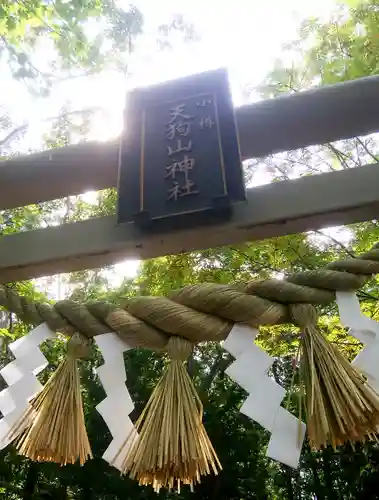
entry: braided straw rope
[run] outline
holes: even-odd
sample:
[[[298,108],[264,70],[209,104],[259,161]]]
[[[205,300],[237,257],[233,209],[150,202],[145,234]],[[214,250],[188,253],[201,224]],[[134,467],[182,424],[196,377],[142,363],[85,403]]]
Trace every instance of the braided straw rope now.
[[[291,306],[301,303],[306,304],[326,304],[334,301],[336,291],[353,291],[358,289],[368,281],[374,274],[379,273],[379,243],[370,250],[354,258],[329,263],[326,267],[316,271],[306,271],[290,275],[284,280],[271,279],[235,285],[203,284],[187,286],[167,297],[137,297],[126,300],[122,308],[106,302],[90,302],[82,304],[67,300],[59,301],[53,305],[29,302],[7,287],[0,287],[0,306],[15,314],[24,322],[36,325],[46,322],[51,329],[70,335],[77,331],[89,337],[113,331],[133,347],[146,347],[156,350],[164,350],[171,335],[179,335],[195,343],[210,340],[225,340],[235,322],[243,322],[253,326],[278,324],[296,320],[291,313]]]

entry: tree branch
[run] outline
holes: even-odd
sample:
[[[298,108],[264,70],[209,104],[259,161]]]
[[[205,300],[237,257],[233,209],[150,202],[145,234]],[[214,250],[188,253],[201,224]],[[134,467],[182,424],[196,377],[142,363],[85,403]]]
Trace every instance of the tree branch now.
[[[232,251],[237,253],[245,258],[249,264],[253,267],[254,272],[258,273],[263,270],[268,270],[273,272],[277,274],[286,274],[285,271],[275,268],[267,264],[257,266],[258,262],[252,258],[242,251],[234,247],[230,247]]]
[[[335,245],[340,247],[344,252],[352,258],[355,258],[355,254],[348,249],[345,245],[333,237],[327,234],[326,234],[319,230],[313,230],[313,232],[318,234],[322,236],[330,239]]]
[[[352,159],[347,155],[339,150],[333,145],[330,143],[329,142],[326,146],[332,151],[340,162],[344,169],[348,169],[350,168],[348,164],[345,159],[346,157],[349,161],[350,160]]]
[[[29,124],[25,125],[25,124],[18,127],[13,130],[6,136],[2,139],[0,141],[0,147],[4,147],[7,143],[17,135],[28,128],[29,126]]]
[[[223,352],[220,352],[218,356],[212,366],[207,377],[205,379],[204,384],[202,384],[202,389],[208,392],[213,382],[216,378],[218,374],[224,372],[233,360],[233,356],[229,354],[225,357]]]
[[[362,146],[365,151],[375,162],[379,162],[379,158],[375,155],[368,149],[366,144],[358,137],[356,137],[357,142]]]
[[[105,109],[97,106],[93,107],[87,108],[80,110],[69,111],[65,112],[58,116],[54,116],[48,117],[41,119],[42,122],[47,122],[56,120],[62,118],[71,116],[84,114],[90,112],[101,111]],[[4,147],[8,142],[18,134],[29,129],[30,123],[26,123],[16,128],[8,134],[5,138],[0,140],[0,147]]]

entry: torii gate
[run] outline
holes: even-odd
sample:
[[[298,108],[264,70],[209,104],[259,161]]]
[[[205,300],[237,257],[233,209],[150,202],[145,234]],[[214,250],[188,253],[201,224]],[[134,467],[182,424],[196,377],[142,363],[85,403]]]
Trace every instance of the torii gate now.
[[[134,297],[120,307],[102,302],[82,304],[63,300],[53,306],[30,303],[5,287],[1,287],[0,304],[38,327],[9,346],[16,359],[0,370],[9,387],[1,391],[0,449],[14,439],[20,453],[34,459],[68,463],[83,462],[92,456],[85,428],[76,359],[85,356],[94,337],[105,363],[96,369],[107,396],[97,407],[113,437],[102,458],[144,485],[151,483],[156,490],[188,484],[192,487],[212,469],[216,474],[221,466],[202,424],[202,406],[184,364],[196,342],[220,339],[235,359],[226,373],[249,393],[240,411],[271,432],[266,455],[294,467],[298,465],[305,428],[301,411],[305,405],[309,440],[315,449],[368,439],[377,433],[379,421],[379,324],[361,314],[355,291],[379,271],[379,245],[353,259],[329,263],[323,270],[292,274],[284,279],[227,286],[209,283],[185,287],[167,297]],[[119,221],[134,220],[135,224],[117,224],[114,216],[6,236],[0,240],[0,283],[110,264],[126,256],[146,258],[286,234],[333,224],[353,223],[376,217],[379,205],[377,164],[278,183],[247,190],[247,203],[234,204],[231,211],[230,202],[245,199],[234,185],[241,184],[239,149],[231,103],[221,82],[217,92],[193,95],[183,104],[175,105],[174,117],[196,118],[197,127],[213,129],[204,139],[193,139],[206,145],[195,182],[186,176],[196,163],[188,154],[193,141],[188,136],[188,122],[174,122],[180,138],[175,138],[175,146],[163,143],[168,133],[159,128],[160,150],[153,142],[146,146],[147,129],[155,133],[154,121],[146,120],[146,94],[135,94],[130,136],[138,139],[125,148],[125,138],[119,143],[78,145],[7,161],[0,166],[0,208],[11,208],[116,185],[116,170],[120,159]],[[379,127],[379,77],[372,77],[237,108],[236,112],[242,159],[376,132]],[[299,402],[299,420],[282,405],[286,390],[267,375],[274,360],[255,344],[257,326],[293,322],[299,329],[301,392],[305,389],[306,402]],[[171,360],[135,426],[129,417],[134,405],[126,388],[123,351],[140,346],[167,352]],[[314,305],[328,303],[336,299],[343,323],[365,346],[351,365],[317,328],[317,312]],[[69,334],[67,356],[43,389],[35,375],[47,365],[38,345],[55,335],[55,330]],[[176,172],[186,179],[177,196],[196,194],[193,204],[166,207],[171,196],[147,207],[144,197],[146,165],[150,167],[150,194],[167,188],[161,177],[170,181],[177,190]],[[217,218],[171,231],[149,223],[156,219],[198,212],[205,217],[208,209]],[[149,105],[160,106],[161,96],[170,97],[163,104],[183,102],[174,84],[147,96]],[[132,214],[121,214],[130,201],[121,195],[125,185],[137,210]],[[204,202],[199,190],[185,191],[202,180],[208,198]],[[214,108],[214,115],[192,113],[204,103]],[[131,186],[125,184],[124,171],[134,163]],[[167,123],[156,109],[153,113],[165,127]],[[231,174],[226,157],[237,168]],[[204,176],[208,169],[219,177]],[[186,81],[185,92],[195,88]],[[218,173],[212,162],[219,158]],[[163,164],[158,153],[164,151]]]
[[[114,263],[125,258],[148,258],[311,230],[327,225],[347,224],[376,218],[379,210],[378,170],[377,163],[361,168],[323,174],[247,189],[247,203],[236,206],[232,218],[224,223],[159,234],[140,234],[131,224],[126,227],[117,226],[113,216],[105,217],[2,237],[0,244],[0,283],[33,278],[44,275],[100,267]],[[379,128],[379,76],[375,76],[298,93],[241,107],[235,110],[242,160],[269,154],[376,132]],[[107,143],[86,143],[14,158],[0,164],[0,209],[8,209],[82,193],[89,189],[98,190],[117,186],[118,140]],[[70,245],[62,245],[62,241],[69,241]]]

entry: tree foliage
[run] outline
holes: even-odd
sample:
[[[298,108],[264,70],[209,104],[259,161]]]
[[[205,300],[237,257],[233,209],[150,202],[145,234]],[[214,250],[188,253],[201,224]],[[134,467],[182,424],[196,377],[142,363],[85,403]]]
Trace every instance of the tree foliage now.
[[[131,7],[127,10],[120,8],[114,0],[77,0],[73,1],[57,0],[50,2],[39,0],[4,0],[0,6],[0,39],[14,77],[36,81],[41,87],[41,80],[47,86],[55,79],[57,71],[70,70],[76,74],[85,70],[89,72],[98,71],[106,65],[117,63],[119,54],[129,51],[135,37],[142,32],[142,15],[137,8]],[[51,52],[50,71],[40,69],[33,55],[34,50],[42,45]]]

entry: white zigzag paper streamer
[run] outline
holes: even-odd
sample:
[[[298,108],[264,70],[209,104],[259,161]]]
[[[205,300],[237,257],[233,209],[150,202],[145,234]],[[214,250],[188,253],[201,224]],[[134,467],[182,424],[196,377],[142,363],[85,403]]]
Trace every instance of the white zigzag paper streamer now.
[[[352,363],[357,369],[367,376],[369,384],[379,393],[379,323],[365,315],[361,311],[359,301],[355,292],[336,292],[336,300],[338,307],[341,321],[343,325],[349,328],[349,334],[353,336],[363,343],[364,346]]]
[[[0,421],[0,449],[6,448],[10,441],[8,437],[9,432],[12,427],[22,415],[29,405],[29,402],[43,387],[36,377],[48,364],[47,360],[40,350],[39,345],[48,339],[55,337],[55,334],[45,323],[38,326],[26,335],[18,339],[9,345],[9,347],[16,359],[0,370],[0,374],[8,385],[8,387],[0,392],[0,407],[3,417]]]
[[[275,360],[266,353],[254,343],[259,330],[243,325],[234,325],[224,344],[224,348],[230,352],[236,359],[225,372],[249,394],[240,411],[261,425],[267,430],[271,432],[271,435],[266,455],[291,467],[297,467],[305,434],[305,424],[280,406],[285,394],[285,389],[278,384],[267,375],[267,372]]]
[[[127,388],[125,384],[126,376],[124,363],[123,352],[132,348],[115,333],[102,334],[94,338],[102,354],[105,363],[96,370],[106,393],[106,398],[96,406],[97,411],[101,414],[113,437],[112,441],[103,455],[103,459],[115,467],[120,470],[125,457],[128,451],[127,443],[131,444],[137,433],[133,434],[134,426],[129,416],[134,408],[134,405]],[[123,450],[119,453],[122,446]],[[131,439],[128,441],[129,435]]]

